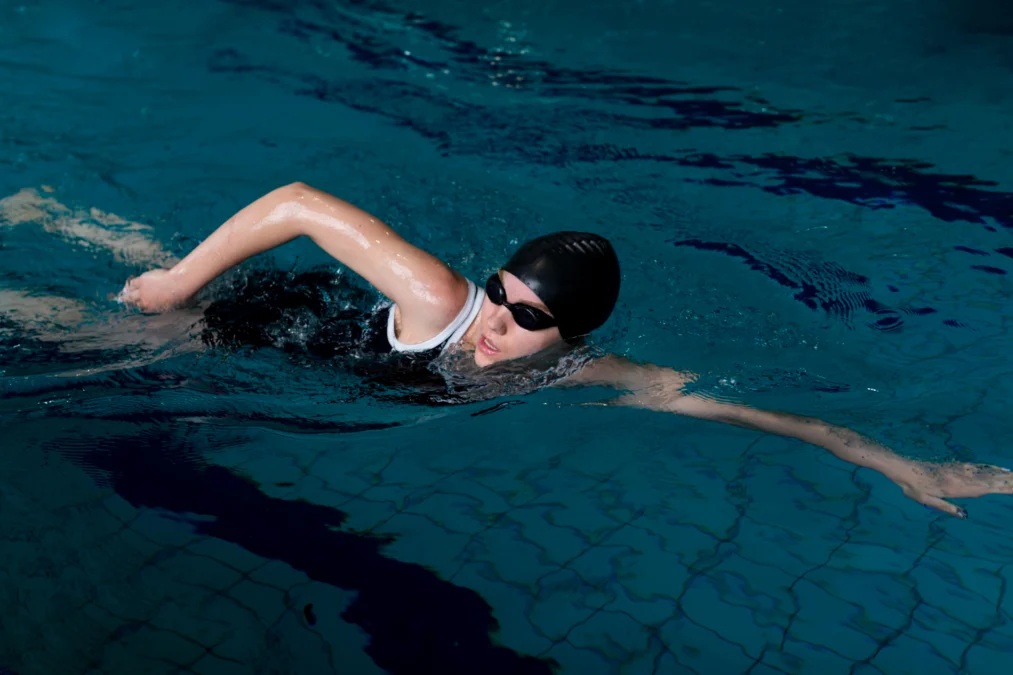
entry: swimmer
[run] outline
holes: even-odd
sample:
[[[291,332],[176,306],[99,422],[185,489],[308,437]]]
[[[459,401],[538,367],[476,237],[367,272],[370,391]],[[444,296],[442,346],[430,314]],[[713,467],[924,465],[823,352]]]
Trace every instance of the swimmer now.
[[[201,289],[228,270],[254,256],[305,235],[342,264],[357,273],[394,303],[380,313],[374,348],[426,357],[452,352],[466,355],[477,367],[484,368],[543,353],[556,354],[577,348],[590,333],[604,324],[614,309],[620,290],[620,263],[609,241],[592,233],[558,232],[525,242],[497,272],[480,285],[466,278],[435,257],[406,241],[379,219],[338,198],[298,182],[266,194],[234,215],[183,259],[127,281],[118,297],[124,304],[152,314],[187,305]],[[961,463],[933,463],[908,459],[853,431],[820,420],[710,399],[684,391],[696,375],[609,355],[591,361],[561,384],[606,386],[623,393],[608,405],[623,405],[679,414],[794,438],[825,449],[846,462],[878,471],[899,485],[908,498],[961,519],[967,517],[966,510],[945,500],[949,498],[970,498],[994,493],[1013,494],[1013,473],[999,467]],[[80,227],[65,219],[60,226],[80,236]],[[142,243],[131,237],[131,251],[143,250]],[[158,248],[150,253],[156,262],[164,253]]]

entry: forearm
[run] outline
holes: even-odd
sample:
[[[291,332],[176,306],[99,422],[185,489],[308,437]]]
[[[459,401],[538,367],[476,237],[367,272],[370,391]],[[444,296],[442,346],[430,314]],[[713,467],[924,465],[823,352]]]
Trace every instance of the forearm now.
[[[244,208],[230,218],[170,270],[180,295],[191,296],[221,274],[251,257],[291,241],[303,234],[302,224],[296,219],[283,217],[284,206],[295,198],[295,191],[290,185],[272,191]]]
[[[745,428],[795,438],[827,450],[840,459],[856,465],[876,470],[889,475],[902,468],[906,460],[881,444],[850,429],[834,425],[818,419],[780,412],[759,410],[739,405],[730,406],[721,421]]]

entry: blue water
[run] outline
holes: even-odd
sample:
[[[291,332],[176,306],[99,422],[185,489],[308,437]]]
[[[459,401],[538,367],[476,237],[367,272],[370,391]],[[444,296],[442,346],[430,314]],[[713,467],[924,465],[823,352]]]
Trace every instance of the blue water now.
[[[150,241],[181,255],[242,206],[273,188],[299,179],[361,205],[474,279],[483,279],[525,238],[560,228],[593,229],[613,239],[625,267],[621,305],[598,339],[603,349],[701,374],[701,387],[763,407],[816,416],[859,430],[914,458],[1009,463],[1007,332],[1013,193],[1009,179],[1011,24],[996,2],[670,3],[418,3],[222,1],[193,4],[44,1],[0,5],[0,197],[31,188],[51,206],[0,225],[0,664],[21,675],[150,673],[449,674],[1000,673],[1013,652],[1008,496],[959,501],[971,515],[961,522],[908,501],[890,481],[800,442],[658,413],[572,404],[605,398],[602,391],[547,391],[455,406],[400,404],[341,368],[290,359],[274,349],[233,353],[193,351],[187,314],[139,318],[111,300],[127,277],[152,266]],[[272,253],[261,264],[302,270],[328,260],[302,241]]]

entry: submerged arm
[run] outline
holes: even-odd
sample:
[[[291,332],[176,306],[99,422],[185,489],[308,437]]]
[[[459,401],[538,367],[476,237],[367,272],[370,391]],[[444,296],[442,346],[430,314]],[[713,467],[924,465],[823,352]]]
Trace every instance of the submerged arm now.
[[[580,383],[611,386],[631,392],[613,401],[613,405],[625,405],[690,416],[798,439],[826,449],[842,460],[878,471],[899,485],[906,496],[923,504],[965,519],[967,511],[947,502],[943,498],[975,497],[992,493],[1013,493],[1013,475],[1008,470],[985,465],[929,463],[903,458],[884,446],[849,429],[813,418],[773,411],[760,410],[744,405],[716,401],[685,392],[684,387],[695,375],[651,365],[641,365],[616,357],[609,357],[594,363],[577,377]]]
[[[294,183],[267,194],[236,213],[182,260],[166,272],[145,275],[127,284],[123,299],[144,309],[157,311],[184,302],[222,273],[249,258],[302,236],[307,236],[333,257],[360,275],[397,304],[401,327],[400,336],[403,341],[422,341],[441,331],[458,312],[466,300],[467,282],[440,260],[410,244],[379,219],[347,202],[301,183]]]

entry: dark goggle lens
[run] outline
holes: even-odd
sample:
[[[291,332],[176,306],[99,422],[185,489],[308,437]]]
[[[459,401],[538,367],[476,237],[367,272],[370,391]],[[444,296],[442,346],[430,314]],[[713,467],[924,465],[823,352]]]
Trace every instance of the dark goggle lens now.
[[[518,326],[523,329],[529,331],[535,331],[551,326],[551,319],[549,325],[543,325],[542,318],[549,319],[542,312],[524,305],[515,305],[509,308],[513,317]]]
[[[506,305],[518,326],[526,331],[534,331],[546,329],[556,325],[555,320],[540,310],[524,304],[512,304],[506,302],[506,292],[497,274],[493,274],[488,280],[486,286],[486,293],[492,303],[501,306]]]
[[[489,297],[490,301],[497,305],[502,305],[506,300],[506,292],[498,275],[494,274],[487,279],[486,288],[486,295]]]

